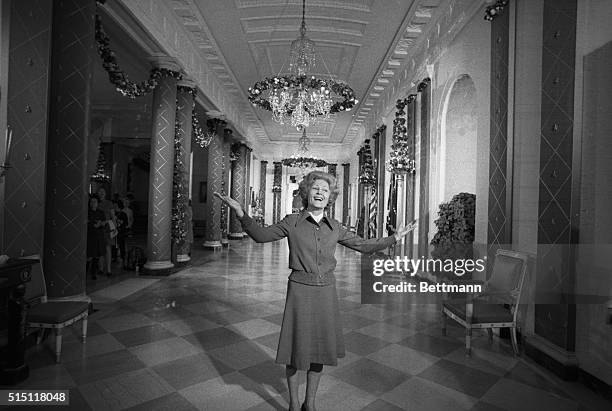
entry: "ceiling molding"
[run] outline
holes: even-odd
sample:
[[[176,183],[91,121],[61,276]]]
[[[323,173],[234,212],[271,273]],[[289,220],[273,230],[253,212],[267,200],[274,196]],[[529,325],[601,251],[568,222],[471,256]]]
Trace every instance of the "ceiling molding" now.
[[[484,6],[487,0],[445,0],[438,9],[433,23],[415,45],[409,59],[405,59],[404,64],[396,73],[397,75],[390,79],[390,87],[386,88],[375,111],[371,112],[369,118],[384,117],[394,111],[395,101],[406,96],[417,86],[417,82],[426,77],[430,77],[435,81],[432,70],[433,64],[441,58],[464,27]],[[377,126],[374,121],[369,121],[368,135],[373,134]]]
[[[253,136],[246,133],[247,130],[264,129],[248,99],[246,92],[240,86],[240,84],[220,50],[199,8],[193,0],[174,0],[170,2],[173,10],[179,18],[187,32],[197,39],[196,42],[200,50],[200,55],[208,61],[217,77],[226,89],[231,93],[237,95],[230,97],[233,103],[240,108],[240,112],[236,112],[235,115],[240,117],[243,122],[244,132],[240,133],[250,141]]]
[[[222,111],[233,125],[242,135],[250,137],[247,132],[250,128],[242,114],[242,109],[235,106],[235,99],[229,96],[225,88],[216,75],[210,75],[214,72],[214,68],[204,57],[196,40],[188,31],[168,3],[155,0],[120,0],[142,27],[146,29],[152,38],[159,43],[163,51],[176,58],[186,73],[191,76],[208,99],[218,110]]]
[[[388,94],[390,86],[397,80],[397,75],[405,64],[415,45],[422,42],[426,31],[430,30],[434,23],[436,14],[440,6],[450,0],[415,0],[406,14],[404,19],[388,49],[379,67],[366,92],[361,99],[361,103],[356,111],[355,119],[363,118],[367,125],[366,135],[381,124],[376,124],[376,119],[380,117],[377,110],[371,110],[374,106],[378,107],[385,100],[384,96]]]

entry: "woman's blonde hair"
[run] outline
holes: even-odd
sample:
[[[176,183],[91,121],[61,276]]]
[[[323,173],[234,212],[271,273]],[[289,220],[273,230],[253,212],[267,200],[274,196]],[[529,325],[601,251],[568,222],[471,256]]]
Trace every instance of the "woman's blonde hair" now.
[[[328,173],[320,171],[313,171],[306,175],[299,185],[299,194],[301,198],[303,207],[306,209],[308,206],[308,198],[309,192],[316,180],[323,180],[327,182],[330,189],[329,200],[326,209],[330,207],[335,202],[340,191],[339,187],[337,185],[337,181],[335,177]]]

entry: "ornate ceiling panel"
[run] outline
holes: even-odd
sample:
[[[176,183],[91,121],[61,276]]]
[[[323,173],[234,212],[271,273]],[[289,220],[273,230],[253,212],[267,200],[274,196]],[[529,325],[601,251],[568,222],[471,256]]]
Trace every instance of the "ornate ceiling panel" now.
[[[352,112],[339,114],[309,130],[309,138],[324,150],[323,159],[345,161],[352,153],[346,151],[369,130],[376,127],[375,120],[381,104],[387,103],[399,71],[405,69],[412,55],[434,25],[440,6],[452,0],[306,0],[307,35],[316,42],[317,62],[312,74],[347,82],[355,91],[360,103]],[[211,74],[222,87],[240,119],[248,128],[247,139],[257,144],[264,155],[274,151],[274,157],[287,150],[294,151],[301,134],[287,125],[282,126],[272,121],[270,112],[253,107],[248,101],[246,91],[251,85],[264,77],[288,73],[289,44],[297,38],[301,17],[302,0],[172,0],[171,7],[210,68]]]

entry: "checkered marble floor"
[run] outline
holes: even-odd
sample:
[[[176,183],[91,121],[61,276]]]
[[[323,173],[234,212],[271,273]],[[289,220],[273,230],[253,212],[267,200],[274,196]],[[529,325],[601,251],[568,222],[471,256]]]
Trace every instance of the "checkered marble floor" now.
[[[246,239],[232,242],[230,248],[217,252],[195,250],[192,267],[165,278],[135,277],[112,285],[114,289],[93,293],[94,306],[98,311],[91,315],[87,344],[78,341],[78,326],[65,336],[61,364],[53,364],[53,337],[27,351],[32,376],[18,388],[70,389],[72,410],[282,410],[288,408],[284,368],[274,363],[287,283],[287,247],[285,241],[261,245]],[[508,343],[497,338],[491,341],[483,334],[475,335],[472,358],[464,357],[462,329],[450,326],[447,337],[440,336],[439,303],[432,297],[420,300],[413,298],[400,305],[360,305],[359,254],[338,246],[337,286],[343,318],[347,355],[336,367],[325,367],[317,400],[318,410],[521,410],[610,410],[612,405],[580,384],[563,382],[525,357],[515,358]],[[301,396],[306,391],[303,378]]]

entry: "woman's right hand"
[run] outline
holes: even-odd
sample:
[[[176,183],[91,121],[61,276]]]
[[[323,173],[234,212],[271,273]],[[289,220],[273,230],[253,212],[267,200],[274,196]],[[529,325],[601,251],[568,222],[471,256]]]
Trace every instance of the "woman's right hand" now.
[[[217,192],[212,193],[222,201],[230,207],[235,211],[238,218],[242,218],[244,216],[244,212],[239,202],[232,198],[226,195],[224,196]]]

